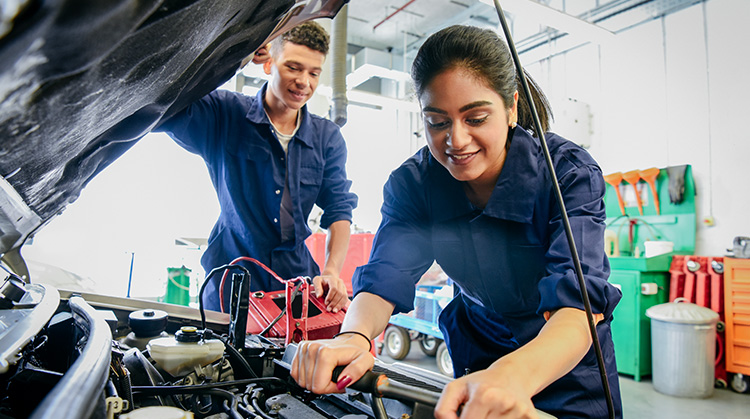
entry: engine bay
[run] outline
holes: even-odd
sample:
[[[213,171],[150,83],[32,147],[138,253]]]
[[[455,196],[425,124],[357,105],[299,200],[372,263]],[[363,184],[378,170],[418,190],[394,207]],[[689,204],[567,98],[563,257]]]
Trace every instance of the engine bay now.
[[[431,418],[440,392],[449,379],[436,373],[402,363],[388,364],[377,359],[372,372],[340,394],[317,395],[300,388],[288,374],[297,345],[282,336],[271,336],[269,327],[261,333],[239,333],[258,326],[247,326],[233,316],[216,312],[200,312],[194,308],[115,297],[60,291],[44,284],[28,284],[10,274],[0,289],[0,416],[14,418],[181,418]]]

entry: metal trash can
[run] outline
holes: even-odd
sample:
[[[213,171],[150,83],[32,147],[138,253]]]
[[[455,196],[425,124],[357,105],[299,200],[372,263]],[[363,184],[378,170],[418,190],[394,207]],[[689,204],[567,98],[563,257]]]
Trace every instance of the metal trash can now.
[[[714,387],[716,340],[716,327],[719,315],[710,309],[687,302],[681,297],[672,302],[653,306],[646,310],[646,314],[651,320],[652,358],[652,380],[655,390],[661,393],[677,397],[696,398],[706,398],[712,396]]]

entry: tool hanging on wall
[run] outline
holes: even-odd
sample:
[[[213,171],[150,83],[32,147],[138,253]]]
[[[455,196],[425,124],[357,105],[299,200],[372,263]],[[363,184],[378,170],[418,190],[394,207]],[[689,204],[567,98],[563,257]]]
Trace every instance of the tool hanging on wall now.
[[[643,215],[642,203],[639,191],[637,185],[641,178],[638,170],[631,170],[633,171],[626,172],[622,174],[623,180],[629,183],[633,186],[635,192],[636,200],[640,216]]]
[[[622,215],[625,215],[624,201],[621,194],[619,187],[620,183],[622,182],[623,176],[621,172],[618,172],[610,174],[604,176],[605,182],[612,186],[615,191],[617,196],[620,209]]]
[[[637,227],[638,219],[630,219],[628,223],[629,225],[628,240],[631,251],[633,257],[639,257],[640,253],[637,244],[636,246],[637,240]]]
[[[657,191],[655,182],[660,172],[658,168],[653,167],[644,170],[640,170],[639,173],[640,177],[649,185],[653,198],[655,210],[657,215],[660,215],[660,205]]]
[[[669,179],[669,190],[670,202],[673,204],[680,204],[683,202],[685,189],[685,177],[687,169],[687,165],[681,165],[666,167]]]

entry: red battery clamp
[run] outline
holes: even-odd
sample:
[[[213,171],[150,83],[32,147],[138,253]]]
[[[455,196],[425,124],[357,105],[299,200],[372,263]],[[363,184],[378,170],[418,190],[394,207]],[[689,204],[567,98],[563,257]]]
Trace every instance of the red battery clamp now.
[[[284,338],[287,345],[292,342],[297,343],[303,340],[331,339],[339,331],[347,309],[343,308],[336,313],[327,311],[323,297],[310,296],[311,285],[306,277],[300,277],[284,280],[259,261],[248,257],[240,257],[229,263],[233,265],[243,260],[256,263],[278,280],[285,284],[285,289],[271,292],[255,291],[250,294],[246,333],[251,334],[261,334],[270,324],[274,325],[265,333],[265,337]],[[226,278],[226,272],[219,287],[222,291]],[[224,304],[222,299],[221,304],[223,310]]]
[[[254,334],[259,334],[286,309],[280,320],[266,333],[267,337],[285,338],[286,344],[303,340],[312,340],[332,338],[339,331],[345,315],[345,309],[340,310],[336,313],[328,312],[325,306],[324,299],[310,295],[311,284],[308,284],[305,278],[299,277],[286,282],[286,287],[285,291],[262,292],[258,291],[251,294],[247,329],[247,333]],[[294,299],[295,288],[297,295]]]

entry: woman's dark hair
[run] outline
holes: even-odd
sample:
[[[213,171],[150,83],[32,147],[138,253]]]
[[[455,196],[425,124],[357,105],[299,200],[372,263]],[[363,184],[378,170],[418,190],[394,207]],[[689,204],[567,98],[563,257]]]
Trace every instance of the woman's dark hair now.
[[[512,105],[514,92],[519,90],[520,80],[517,76],[515,67],[507,44],[493,31],[471,26],[455,25],[441,30],[429,37],[420,48],[413,62],[411,73],[418,98],[426,87],[436,76],[449,69],[456,68],[464,69],[487,83],[503,100],[507,109]],[[525,72],[527,80],[542,128],[546,132],[549,128],[550,119],[552,114],[548,100],[533,79]],[[518,107],[518,124],[527,129],[535,130],[531,110],[523,92],[519,92]]]

